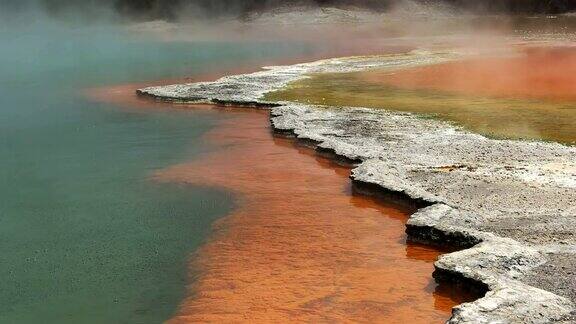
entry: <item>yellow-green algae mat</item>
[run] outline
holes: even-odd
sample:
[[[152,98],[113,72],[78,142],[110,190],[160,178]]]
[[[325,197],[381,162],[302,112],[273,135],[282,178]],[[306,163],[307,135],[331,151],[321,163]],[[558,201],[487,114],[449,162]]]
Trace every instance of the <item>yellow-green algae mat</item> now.
[[[490,137],[516,139],[555,141],[573,145],[576,141],[576,102],[527,99],[501,98],[464,95],[448,92],[428,90],[409,90],[367,81],[363,74],[368,72],[315,74],[308,78],[294,82],[284,89],[266,94],[266,101],[287,101],[339,107],[350,106],[387,109],[397,111],[413,112],[454,122],[470,130]]]

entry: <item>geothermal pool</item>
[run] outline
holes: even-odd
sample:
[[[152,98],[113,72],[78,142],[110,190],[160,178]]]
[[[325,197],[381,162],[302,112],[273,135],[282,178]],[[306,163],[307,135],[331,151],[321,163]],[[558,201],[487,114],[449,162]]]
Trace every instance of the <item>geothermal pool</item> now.
[[[127,34],[119,27],[79,27],[37,22],[16,29],[4,28],[0,31],[0,154],[0,274],[3,280],[0,296],[0,323],[158,323],[169,318],[185,295],[188,280],[187,259],[209,236],[213,221],[233,210],[237,199],[224,188],[159,182],[149,179],[155,171],[192,158],[211,148],[200,137],[218,123],[219,117],[213,114],[178,110],[137,110],[114,103],[91,100],[84,95],[86,89],[113,84],[181,77],[241,66],[259,66],[261,62],[301,55],[308,47],[295,44],[287,46],[278,43],[168,42]]]
[[[138,100],[130,83],[203,75],[297,57],[311,54],[308,45],[274,43],[168,42],[130,36],[110,26],[72,29],[58,25],[30,25],[24,34],[4,31],[0,36],[5,48],[0,55],[2,61],[0,96],[0,170],[2,262],[0,273],[6,279],[0,294],[0,323],[56,323],[158,323],[172,318],[172,322],[247,320],[376,320],[445,321],[453,305],[475,297],[435,283],[431,277],[433,262],[442,251],[406,242],[404,223],[412,209],[352,194],[348,178],[349,168],[337,165],[286,139],[272,137],[266,113],[247,110],[237,111],[165,105]]]

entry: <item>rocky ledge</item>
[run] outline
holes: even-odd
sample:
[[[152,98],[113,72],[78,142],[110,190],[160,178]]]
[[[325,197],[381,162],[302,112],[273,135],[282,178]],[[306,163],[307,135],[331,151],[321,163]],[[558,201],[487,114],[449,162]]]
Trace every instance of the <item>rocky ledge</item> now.
[[[278,131],[294,134],[298,138],[316,143],[319,150],[333,152],[349,161],[358,162],[351,175],[354,183],[372,186],[408,197],[422,206],[407,222],[407,233],[411,239],[462,247],[460,251],[442,255],[436,263],[434,276],[438,280],[455,280],[475,286],[486,293],[478,300],[455,307],[449,323],[518,323],[575,322],[576,278],[576,148],[553,143],[532,142],[490,139],[464,130],[446,122],[421,117],[413,114],[363,108],[314,106],[288,102],[272,103],[261,100],[264,94],[282,87],[311,73],[356,71],[373,68],[394,69],[423,64],[431,64],[458,58],[461,54],[447,53],[414,52],[404,55],[361,57],[334,59],[282,67],[271,67],[256,73],[226,77],[216,81],[140,89],[138,93],[165,100],[265,107],[271,109],[272,126]]]

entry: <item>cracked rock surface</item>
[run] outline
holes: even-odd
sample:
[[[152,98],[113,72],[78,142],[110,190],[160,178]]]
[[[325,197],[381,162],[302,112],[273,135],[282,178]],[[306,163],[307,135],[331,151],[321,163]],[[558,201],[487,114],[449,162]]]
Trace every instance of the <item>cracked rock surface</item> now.
[[[461,245],[469,248],[458,252],[442,255],[435,264],[439,276],[452,276],[482,285],[489,290],[482,299],[454,307],[451,323],[539,323],[554,322],[571,323],[575,321],[576,281],[576,148],[559,144],[491,139],[465,131],[446,122],[422,118],[413,114],[363,108],[341,107],[336,108],[283,102],[272,105],[261,100],[265,93],[282,88],[292,81],[304,78],[308,73],[357,71],[373,68],[395,69],[424,64],[431,64],[458,58],[456,53],[413,52],[405,55],[362,57],[334,59],[283,67],[272,67],[256,73],[226,77],[217,81],[140,89],[139,93],[166,100],[270,106],[273,128],[291,132],[299,138],[318,142],[318,146],[354,161],[360,161],[350,176],[354,181],[377,185],[388,191],[397,192],[428,204],[407,221],[409,235],[440,243]]]

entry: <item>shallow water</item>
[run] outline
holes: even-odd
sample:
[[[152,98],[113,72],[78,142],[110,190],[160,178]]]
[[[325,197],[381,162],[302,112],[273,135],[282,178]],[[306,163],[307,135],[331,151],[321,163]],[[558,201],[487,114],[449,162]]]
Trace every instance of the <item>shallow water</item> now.
[[[295,44],[261,43],[171,43],[126,34],[121,28],[106,26],[80,27],[32,20],[29,25],[0,29],[0,195],[0,275],[3,279],[0,295],[0,323],[157,323],[169,318],[184,295],[188,274],[185,267],[189,256],[206,238],[214,220],[230,212],[234,205],[234,199],[229,192],[211,187],[158,183],[149,178],[154,171],[212,149],[199,138],[218,120],[214,115],[200,112],[151,110],[145,112],[87,99],[83,93],[86,88],[128,82],[175,78],[299,55],[308,48]]]
[[[332,106],[353,106],[378,108],[419,113],[451,121],[468,129],[491,137],[551,141],[572,144],[576,143],[576,49],[572,47],[535,48],[511,57],[483,57],[461,61],[395,71],[369,71],[356,73],[322,74],[293,83],[286,89],[268,95],[269,100],[286,100]]]
[[[234,322],[269,323],[367,322],[372,323],[439,323],[449,319],[453,305],[478,297],[449,287],[438,286],[432,278],[433,263],[441,252],[431,247],[408,243],[404,232],[406,219],[413,209],[388,202],[381,202],[352,192],[349,176],[350,168],[332,163],[326,158],[316,156],[312,149],[295,145],[293,139],[273,138],[266,111],[229,109],[222,111],[222,122],[204,136],[217,149],[202,154],[194,161],[170,167],[157,173],[156,178],[161,181],[222,187],[234,192],[238,198],[238,206],[231,215],[218,221],[215,234],[201,250],[191,266],[191,271],[198,271],[199,276],[190,289],[188,297],[170,323],[194,323],[201,322],[230,323]]]

